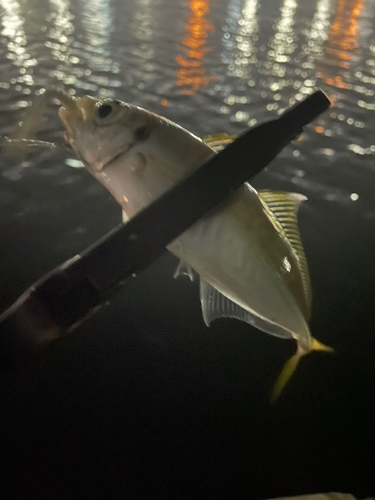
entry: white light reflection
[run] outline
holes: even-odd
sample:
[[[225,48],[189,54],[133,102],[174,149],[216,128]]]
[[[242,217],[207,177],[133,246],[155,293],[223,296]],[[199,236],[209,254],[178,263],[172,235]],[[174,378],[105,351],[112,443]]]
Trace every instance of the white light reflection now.
[[[249,78],[250,70],[251,65],[256,63],[255,48],[255,43],[258,39],[257,33],[258,31],[258,19],[256,14],[258,7],[258,0],[245,0],[241,13],[243,14],[238,20],[238,25],[236,31],[236,44],[239,51],[235,55],[234,62],[229,67],[229,74],[235,76],[243,78]]]
[[[283,260],[283,266],[286,272],[290,272],[292,268],[291,264],[287,257],[285,256]]]
[[[233,51],[235,47],[235,38],[237,31],[238,23],[242,17],[241,12],[242,0],[230,0],[228,4],[228,9],[227,14],[226,23],[223,27],[224,34],[223,37],[223,44],[226,49],[231,56]],[[230,61],[226,52],[223,56],[223,62],[228,64]]]
[[[328,32],[330,25],[330,19],[332,4],[332,0],[319,0],[317,3],[315,13],[311,24],[311,28],[305,32],[308,43],[304,53],[309,53],[313,56],[309,58],[310,61],[314,59],[322,56],[324,52],[322,46],[324,42],[328,37]]]
[[[36,65],[37,61],[31,57],[27,50],[27,41],[24,29],[24,24],[25,20],[20,14],[20,5],[18,1],[14,0],[0,0],[0,5],[3,10],[3,14],[1,16],[1,22],[2,26],[1,35],[8,39],[7,47],[8,51],[7,58],[12,61],[14,65],[18,67],[20,75],[14,83],[24,83],[27,85],[33,85],[34,81],[32,76],[32,72],[29,68]]]
[[[258,121],[254,118],[250,119],[250,115],[247,111],[243,111],[243,106],[237,106],[246,104],[250,102],[249,92],[248,87],[255,86],[255,79],[250,78],[252,71],[258,72],[256,54],[257,50],[255,46],[258,39],[258,34],[259,24],[257,14],[259,4],[259,0],[231,0],[228,5],[228,12],[225,26],[223,26],[224,35],[223,38],[223,44],[225,48],[222,54],[222,59],[223,63],[228,65],[227,71],[228,75],[241,79],[243,83],[237,83],[231,90],[235,88],[237,95],[230,94],[225,97],[224,102],[226,105],[233,106],[234,110],[224,106],[221,107],[220,112],[224,114],[231,114],[231,121],[240,122],[247,122],[248,126],[252,126]]]
[[[55,70],[50,72],[50,76],[54,77],[61,81],[66,85],[74,85],[76,82],[76,77],[71,71],[70,66],[79,62],[78,58],[73,56],[71,46],[73,40],[72,35],[74,31],[74,27],[71,21],[75,18],[70,12],[70,4],[69,0],[49,0],[52,13],[46,19],[52,23],[53,27],[51,27],[48,33],[49,40],[45,41],[45,46],[51,49],[52,57],[59,62]]]
[[[109,0],[90,0],[86,2],[82,14],[83,18],[82,22],[86,30],[86,37],[89,44],[98,48],[98,51],[102,53],[108,45],[113,25],[112,20],[111,9]]]
[[[114,78],[107,73],[116,74],[120,73],[120,65],[111,58],[111,50],[110,46],[111,34],[113,30],[113,18],[110,0],[81,0],[82,22],[85,33],[86,43],[82,44],[74,43],[79,49],[80,58],[83,58],[85,63],[90,69],[85,71],[85,80],[77,82],[80,88],[96,92],[102,97],[113,97],[116,92],[107,87],[117,88],[121,86],[121,82],[118,78]]]
[[[132,50],[135,55],[145,60],[151,60],[154,55],[154,51],[152,43],[153,37],[153,15],[152,0],[139,0],[135,2],[136,4],[136,9],[132,20],[130,24],[130,28],[134,37],[138,42]]]
[[[292,53],[294,52],[297,46],[295,42],[295,35],[293,30],[295,13],[297,8],[297,2],[294,0],[284,0],[281,9],[280,7],[281,15],[276,22],[275,27],[275,34],[272,38],[269,44],[270,48],[268,52],[268,57],[277,64],[268,69],[270,69],[272,74],[283,77],[285,73],[285,69],[280,66],[288,62]]]
[[[305,29],[304,33],[306,36],[306,42],[302,48],[302,53],[305,59],[301,66],[302,70],[301,75],[305,80],[297,83],[301,84],[297,89],[301,95],[310,93],[312,88],[316,85],[317,74],[321,74],[316,71],[316,60],[318,65],[321,64],[324,54],[324,43],[327,39],[330,26],[330,20],[332,9],[332,0],[319,0],[316,5],[316,9],[309,29]]]

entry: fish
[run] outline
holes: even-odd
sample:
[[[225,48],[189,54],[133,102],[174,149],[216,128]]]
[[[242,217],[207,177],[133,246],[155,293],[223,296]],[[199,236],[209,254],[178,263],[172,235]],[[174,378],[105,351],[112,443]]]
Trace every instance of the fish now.
[[[237,318],[268,334],[285,339],[295,339],[297,346],[296,353],[287,361],[272,390],[271,400],[276,401],[295,370],[301,358],[312,351],[333,352],[331,348],[312,337],[308,323],[310,318],[312,296],[308,266],[298,229],[297,218],[298,207],[307,199],[301,194],[267,190],[257,191],[248,181],[219,208],[201,219],[167,246],[168,250],[181,260],[174,277],[185,273],[192,279],[194,271],[200,278],[200,300],[204,322],[208,326],[219,317]],[[170,120],[144,109],[116,99],[98,99],[87,95],[71,99],[59,108],[59,117],[65,129],[65,141],[94,178],[98,180],[111,194],[122,208],[124,223],[173,186],[192,173],[207,159],[233,140],[234,136],[220,134],[202,139]]]

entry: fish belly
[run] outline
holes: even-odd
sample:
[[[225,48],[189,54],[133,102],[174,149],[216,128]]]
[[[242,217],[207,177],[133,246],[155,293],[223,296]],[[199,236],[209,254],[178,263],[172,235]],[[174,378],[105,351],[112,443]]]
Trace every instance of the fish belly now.
[[[261,320],[252,323],[262,330],[273,335],[285,337],[293,337],[305,344],[310,342],[310,335],[308,327],[283,278],[283,273],[287,273],[282,264],[288,251],[283,252],[283,245],[272,226],[261,212],[243,214],[238,208],[242,204],[238,198],[244,194],[239,192],[236,199],[228,204],[225,208],[199,221],[170,245],[168,249],[197,272],[201,279],[205,280],[223,295]],[[269,248],[274,243],[276,249]],[[244,215],[247,220],[244,224]]]

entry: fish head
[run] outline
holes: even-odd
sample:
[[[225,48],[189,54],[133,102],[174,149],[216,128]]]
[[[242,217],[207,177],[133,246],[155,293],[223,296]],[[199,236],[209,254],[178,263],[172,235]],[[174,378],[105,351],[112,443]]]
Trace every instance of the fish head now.
[[[107,188],[127,213],[133,215],[153,201],[199,166],[213,152],[203,141],[178,125],[160,116],[141,108],[114,99],[96,99],[90,96],[75,98],[75,106],[60,107],[59,116],[66,130],[65,139],[91,174]]]
[[[146,138],[150,125],[147,114],[140,112],[139,108],[135,108],[121,101],[110,99],[99,99],[89,96],[75,98],[75,107],[68,107],[64,106],[59,109],[59,116],[66,130],[65,139],[92,174],[100,172],[120,157],[124,157],[131,151],[135,144]]]

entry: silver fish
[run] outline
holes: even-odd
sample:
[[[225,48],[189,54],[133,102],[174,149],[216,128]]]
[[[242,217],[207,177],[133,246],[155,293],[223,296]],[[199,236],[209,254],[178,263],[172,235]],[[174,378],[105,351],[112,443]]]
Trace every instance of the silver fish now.
[[[297,212],[299,204],[307,198],[299,194],[267,191],[258,192],[247,182],[224,206],[195,224],[167,247],[181,262],[175,276],[185,272],[192,277],[192,269],[200,276],[200,297],[204,321],[208,325],[218,317],[231,317],[244,321],[267,333],[278,337],[296,339],[298,351],[286,364],[274,388],[273,399],[277,398],[303,355],[315,350],[332,350],[312,337],[308,325],[311,308],[311,291],[308,267],[297,226]],[[190,174],[210,156],[233,139],[227,135],[212,136],[204,141],[171,121],[138,107],[116,100],[109,99],[99,100],[86,95],[60,108],[59,116],[66,129],[65,139],[92,175],[107,188],[123,209],[123,221],[128,220],[171,187]]]

